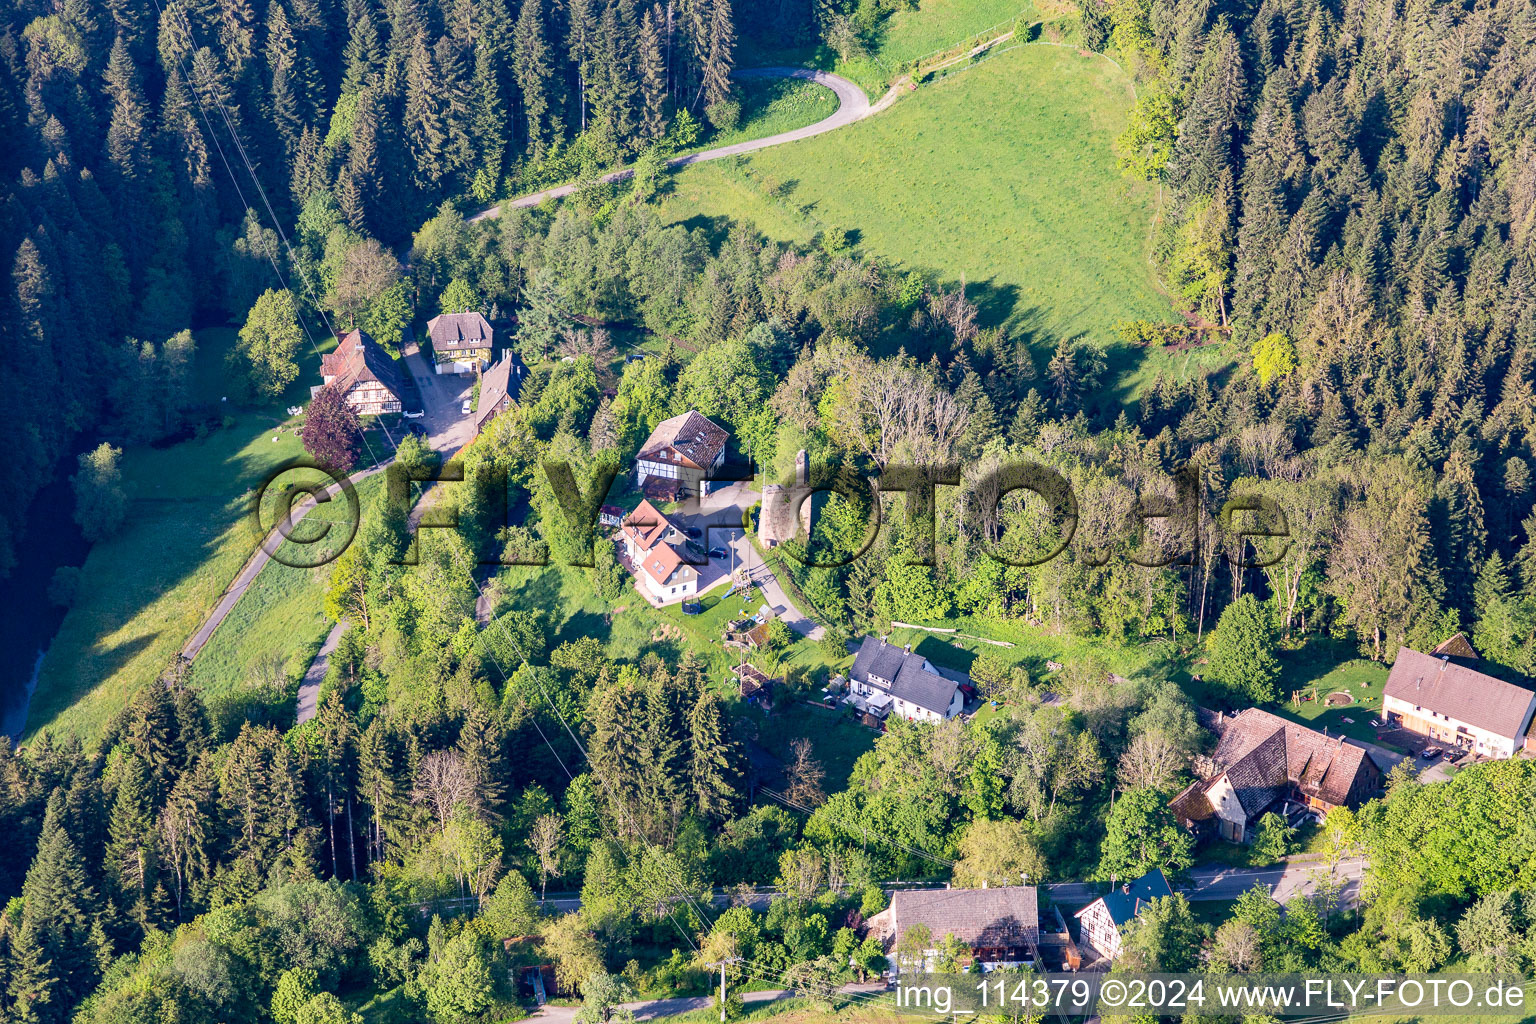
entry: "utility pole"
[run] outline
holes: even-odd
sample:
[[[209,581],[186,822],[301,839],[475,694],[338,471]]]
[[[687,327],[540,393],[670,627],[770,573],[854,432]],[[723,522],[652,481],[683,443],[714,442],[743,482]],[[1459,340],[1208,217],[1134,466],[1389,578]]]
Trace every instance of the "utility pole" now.
[[[711,967],[719,967],[721,973],[720,984],[720,1021],[725,1024],[726,1019],[726,965],[744,962],[744,958],[740,956],[725,957],[719,962],[707,964]]]

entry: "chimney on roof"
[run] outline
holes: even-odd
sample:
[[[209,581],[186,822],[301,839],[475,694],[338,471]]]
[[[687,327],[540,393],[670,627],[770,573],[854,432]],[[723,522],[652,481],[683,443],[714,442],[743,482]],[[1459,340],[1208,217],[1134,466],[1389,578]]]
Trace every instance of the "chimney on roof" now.
[[[910,642],[904,646],[904,654],[911,654],[911,647]]]
[[[1128,895],[1130,891],[1130,887],[1128,883],[1122,883],[1122,894]]]

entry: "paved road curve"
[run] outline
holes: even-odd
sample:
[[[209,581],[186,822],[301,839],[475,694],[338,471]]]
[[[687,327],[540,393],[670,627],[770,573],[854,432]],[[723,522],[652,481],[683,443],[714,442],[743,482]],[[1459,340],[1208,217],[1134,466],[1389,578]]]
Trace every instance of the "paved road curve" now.
[[[683,997],[626,1003],[623,1007],[633,1012],[638,1022],[673,1016],[710,1007],[713,1002],[713,996]],[[553,1024],[565,1024],[573,1020],[579,1007],[544,1005],[533,1015],[533,1019],[549,1021]],[[764,991],[740,993],[743,1002],[748,1004],[768,1002],[788,998],[795,994],[789,990],[768,990]],[[884,983],[847,984],[840,989],[841,993],[867,995],[885,991],[887,987]]]
[[[436,452],[452,452],[468,440],[472,433],[472,422],[460,414],[460,403],[468,394],[471,383],[454,375],[437,376],[413,344],[405,353],[404,363],[417,382],[425,408],[424,424],[428,432],[428,443]],[[292,527],[285,530],[279,523],[260,543],[202,624],[182,648],[182,658],[193,661],[266,564]],[[393,459],[391,455],[370,468],[354,472],[349,479],[353,485],[386,469]],[[294,505],[289,522],[295,525],[317,505],[312,496]],[[335,500],[341,493],[340,485],[333,484],[323,492],[328,500]]]
[[[791,78],[811,81],[831,89],[838,96],[839,108],[828,117],[808,126],[754,140],[714,148],[669,160],[666,165],[671,168],[738,155],[811,137],[851,124],[884,109],[899,93],[896,86],[872,106],[862,88],[847,79],[820,70],[786,67],[740,69],[733,74],[739,78]],[[467,219],[472,222],[498,217],[503,205],[518,208],[537,206],[546,200],[571,195],[577,187],[572,183],[526,195],[486,209]],[[633,173],[631,168],[605,174],[601,180],[612,183],[628,179]]]

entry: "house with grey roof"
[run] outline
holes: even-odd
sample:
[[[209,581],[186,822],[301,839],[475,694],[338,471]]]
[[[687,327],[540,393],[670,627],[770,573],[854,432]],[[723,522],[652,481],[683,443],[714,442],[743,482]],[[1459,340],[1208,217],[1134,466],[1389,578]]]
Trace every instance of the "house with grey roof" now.
[[[451,373],[471,373],[484,370],[492,362],[494,347],[493,329],[484,315],[477,311],[454,313],[445,313],[431,319],[427,326],[438,374]]]
[[[1235,715],[1215,714],[1208,719],[1219,737],[1215,751],[1196,765],[1201,778],[1173,798],[1170,808],[1185,827],[1198,831],[1214,828],[1222,839],[1241,843],[1253,839],[1258,819],[1272,809],[1282,810],[1291,805],[1321,814],[1337,806],[1355,807],[1378,792],[1383,776],[1365,749],[1341,736],[1330,736],[1256,708],[1248,708]]]
[[[1479,671],[1466,663],[1470,659],[1454,656],[1448,651],[1433,656],[1404,647],[1399,650],[1383,691],[1383,717],[1393,726],[1421,735],[1433,742],[1449,745],[1490,758],[1510,758],[1521,747],[1536,710],[1536,692]]]
[[[946,937],[952,936],[968,946],[972,960],[986,970],[1032,963],[1039,957],[1039,913],[1036,887],[1023,885],[970,889],[920,890],[896,890],[888,908],[868,918],[867,934],[880,940],[893,964],[893,974],[900,970],[895,952],[906,948],[903,942],[915,928],[927,930],[921,955],[925,963],[908,967],[930,968]]]
[[[1110,891],[1075,914],[1080,924],[1080,943],[1102,959],[1112,960],[1119,955],[1126,929],[1155,899],[1172,897],[1172,890],[1161,870],[1155,868],[1138,879],[1113,885]]]
[[[885,637],[866,636],[861,645],[849,674],[849,692],[879,718],[893,713],[908,720],[938,722],[960,715],[964,705],[964,694],[959,687],[970,681],[964,674],[937,667],[907,646],[901,647],[888,643]]]

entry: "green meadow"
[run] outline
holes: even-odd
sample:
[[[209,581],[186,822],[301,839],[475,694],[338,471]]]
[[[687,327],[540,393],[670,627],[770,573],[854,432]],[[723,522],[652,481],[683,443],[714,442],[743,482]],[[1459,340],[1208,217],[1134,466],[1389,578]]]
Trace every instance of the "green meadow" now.
[[[92,738],[99,735],[136,689],[158,677],[173,661],[259,542],[249,519],[252,496],[270,472],[304,453],[294,421],[284,407],[307,400],[307,388],[317,372],[318,357],[307,349],[300,352],[300,376],[283,401],[261,409],[230,410],[228,424],[163,448],[146,447],[127,450],[122,459],[123,481],[131,502],[124,526],[116,535],[94,544],[83,566],[76,597],[45,656],[27,722],[28,739],[44,729]],[[195,401],[223,404],[223,360],[235,337],[230,329],[199,331],[195,370]]]
[[[1114,384],[1101,400],[1126,401],[1157,372],[1190,373],[1219,366],[1228,358],[1217,348],[1180,352],[1128,348],[1119,341],[1114,325],[1124,319],[1170,320],[1173,313],[1147,258],[1158,202],[1157,189],[1121,176],[1111,149],[1134,98],[1127,76],[1105,58],[1062,46],[1023,44],[930,82],[874,117],[831,133],[738,158],[693,166],[677,173],[661,210],[670,221],[706,226],[731,218],[751,221],[772,238],[805,242],[831,227],[847,231],[859,248],[949,283],[963,282],[986,323],[1003,325],[1032,342],[1040,366],[1060,338],[1087,340],[1106,348]]]

